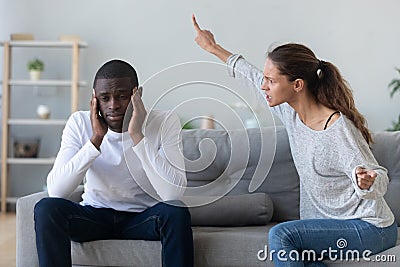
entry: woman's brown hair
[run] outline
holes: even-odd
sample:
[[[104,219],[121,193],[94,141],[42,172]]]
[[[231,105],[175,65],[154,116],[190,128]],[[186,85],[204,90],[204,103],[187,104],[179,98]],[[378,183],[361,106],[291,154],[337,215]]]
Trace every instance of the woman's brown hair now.
[[[331,63],[319,60],[311,50],[302,44],[289,43],[277,47],[267,54],[268,58],[272,60],[279,70],[281,74],[287,76],[289,81],[293,81],[297,79],[302,79],[306,82],[307,87],[318,102],[334,110],[338,110],[354,123],[354,124],[361,132],[368,144],[373,143],[371,134],[366,125],[366,121],[363,115],[356,109],[351,88],[341,75],[337,67]]]

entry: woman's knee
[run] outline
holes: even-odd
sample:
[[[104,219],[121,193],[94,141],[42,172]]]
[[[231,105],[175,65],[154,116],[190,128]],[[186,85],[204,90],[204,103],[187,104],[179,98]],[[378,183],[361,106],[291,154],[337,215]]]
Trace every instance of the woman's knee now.
[[[280,234],[281,230],[280,229],[279,224],[274,226],[269,230],[268,235],[268,241],[270,245],[270,246],[278,240],[280,240]]]
[[[270,247],[274,247],[283,245],[290,241],[292,238],[292,234],[291,232],[286,225],[286,223],[281,223],[274,226],[269,230],[268,239],[268,240]]]

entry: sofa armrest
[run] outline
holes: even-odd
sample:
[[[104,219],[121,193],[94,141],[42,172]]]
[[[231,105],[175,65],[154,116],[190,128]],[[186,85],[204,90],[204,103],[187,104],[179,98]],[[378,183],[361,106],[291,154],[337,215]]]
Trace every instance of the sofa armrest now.
[[[26,266],[30,266],[34,267],[38,266],[38,260],[36,248],[36,243],[34,225],[34,217],[33,213],[35,204],[40,200],[48,196],[47,192],[41,192],[18,198],[16,206],[16,266],[18,267]]]
[[[43,198],[48,197],[48,192],[39,192],[26,196],[22,197],[17,200],[16,209],[16,267],[24,267],[26,266],[35,267],[39,266],[38,261],[36,246],[36,242],[34,226],[34,207],[37,202]],[[79,201],[81,195],[83,191],[83,187],[79,186],[71,195],[70,200],[75,201]]]

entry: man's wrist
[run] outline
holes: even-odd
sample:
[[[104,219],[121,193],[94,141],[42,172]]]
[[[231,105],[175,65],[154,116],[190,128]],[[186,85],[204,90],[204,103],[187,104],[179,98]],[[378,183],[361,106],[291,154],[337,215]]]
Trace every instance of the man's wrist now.
[[[92,136],[90,140],[91,142],[97,149],[98,150],[100,151],[100,146],[104,137],[105,136],[99,136],[95,135],[93,136]]]
[[[134,133],[130,134],[131,137],[134,143],[134,145],[138,144],[144,137],[143,133],[139,132],[141,133]]]

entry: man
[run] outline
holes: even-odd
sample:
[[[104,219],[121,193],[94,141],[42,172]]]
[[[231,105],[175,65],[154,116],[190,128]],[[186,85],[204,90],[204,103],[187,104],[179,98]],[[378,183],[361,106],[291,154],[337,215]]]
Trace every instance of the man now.
[[[190,215],[187,208],[168,204],[164,201],[179,202],[187,182],[184,170],[184,162],[179,149],[181,128],[179,118],[171,112],[152,111],[148,116],[141,98],[143,89],[138,88],[138,80],[136,72],[130,64],[120,60],[111,60],[103,65],[97,72],[93,84],[93,94],[90,104],[90,111],[78,111],[71,115],[63,132],[61,146],[53,167],[47,178],[49,197],[41,200],[36,204],[34,212],[37,250],[40,266],[71,266],[71,246],[70,241],[83,242],[104,239],[128,239],[161,240],[163,266],[193,266],[193,244]],[[82,203],[75,203],[66,199],[82,182],[85,178],[83,198]],[[149,187],[155,192],[158,201],[148,195]],[[122,130],[127,116],[127,131]]]

